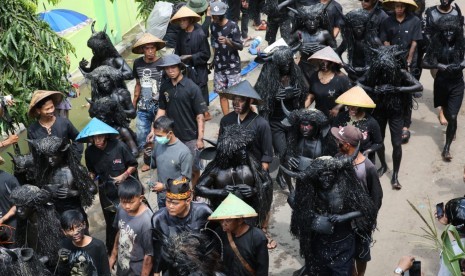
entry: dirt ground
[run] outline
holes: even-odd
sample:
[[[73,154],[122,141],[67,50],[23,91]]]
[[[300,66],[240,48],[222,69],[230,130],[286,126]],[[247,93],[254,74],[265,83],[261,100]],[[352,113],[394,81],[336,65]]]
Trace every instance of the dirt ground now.
[[[395,191],[391,189],[390,180],[390,170],[380,179],[384,190],[383,204],[378,217],[378,229],[374,235],[375,242],[371,251],[372,259],[369,263],[366,275],[391,275],[399,259],[403,255],[410,254],[422,261],[422,269],[426,276],[431,275],[436,275],[439,267],[439,251],[432,249],[427,240],[411,234],[423,234],[422,229],[425,225],[409,205],[406,200],[411,201],[420,211],[428,217],[429,207],[433,208],[436,203],[446,201],[455,197],[462,196],[465,192],[465,186],[462,179],[465,160],[463,147],[465,143],[463,127],[458,128],[456,141],[452,145],[451,152],[454,158],[450,163],[443,162],[440,156],[445,138],[445,127],[439,124],[436,111],[433,107],[433,97],[432,92],[433,80],[428,70],[424,70],[421,80],[424,87],[423,96],[417,100],[418,108],[413,111],[413,122],[411,128],[412,136],[409,143],[403,146],[403,156],[399,179],[403,187],[401,191]],[[290,275],[302,266],[303,260],[299,255],[299,248],[298,241],[292,238],[289,232],[289,226],[291,211],[286,202],[287,192],[280,190],[275,184],[274,201],[272,207],[272,216],[270,226],[270,231],[273,237],[278,243],[278,247],[270,252],[270,275]],[[104,221],[100,215],[100,208],[97,201],[90,210],[90,220],[92,234],[100,239],[104,238]],[[217,138],[218,124],[221,117],[218,98],[210,105],[210,111],[214,116],[213,120],[206,124],[205,138]],[[352,0],[340,0],[345,13],[360,6],[360,2]],[[244,78],[254,84],[261,68],[257,68]],[[390,139],[388,135],[386,146],[388,164],[392,169]],[[153,174],[145,173],[140,175],[142,182],[146,183]],[[245,50],[240,54],[243,61],[253,59]],[[154,207],[156,199],[155,194],[151,193],[146,195]],[[252,36],[260,35],[264,38],[264,32],[255,32],[253,28],[249,28]],[[459,115],[459,126],[463,126],[464,116],[463,109]],[[427,8],[440,1],[426,0]],[[440,231],[444,228],[436,224]],[[134,85],[128,84],[130,88]]]

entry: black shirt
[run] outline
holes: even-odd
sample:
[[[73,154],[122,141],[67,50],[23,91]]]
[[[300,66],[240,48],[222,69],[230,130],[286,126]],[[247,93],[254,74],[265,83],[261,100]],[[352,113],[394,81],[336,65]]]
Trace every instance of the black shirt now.
[[[204,113],[208,109],[202,96],[200,88],[191,80],[188,78],[184,77],[174,86],[170,79],[163,82],[160,90],[159,109],[165,110],[168,117],[174,120],[174,135],[184,142],[198,139],[198,125],[196,120],[196,116]]]
[[[13,205],[13,203],[10,198],[11,191],[20,186],[18,180],[12,175],[0,169],[0,218],[6,215]],[[14,215],[8,220],[3,223],[16,228],[16,220]],[[1,241],[1,236],[0,239]]]
[[[93,145],[88,146],[85,152],[85,157],[86,165],[89,171],[89,172],[97,174],[101,183],[106,182],[111,177],[115,177],[120,175],[130,167],[137,167],[139,162],[135,159],[126,144],[116,139],[109,139],[105,148],[102,151]]]
[[[351,87],[349,78],[345,75],[341,73],[336,73],[329,83],[325,84],[321,83],[318,77],[318,72],[315,72],[310,78],[310,90],[309,88],[310,93],[314,95],[315,103],[315,108],[321,111],[329,118],[329,111],[336,106],[335,100],[339,96],[346,91]]]
[[[173,48],[177,47],[176,46],[176,45],[178,34],[182,29],[180,28],[179,24],[177,24],[169,23],[167,28],[165,36],[163,38],[164,41],[166,41],[166,47]]]
[[[71,251],[71,256],[79,256],[81,255],[86,258],[90,256],[90,260],[85,261],[94,267],[92,271],[97,271],[97,276],[111,276],[106,248],[103,242],[99,239],[93,238],[89,244],[83,247],[78,247],[73,244],[71,239],[66,238],[61,241],[61,247],[67,249]],[[80,252],[86,252],[83,254]],[[72,269],[72,267],[69,268]]]
[[[255,270],[257,276],[264,276],[268,275],[269,265],[269,256],[267,246],[267,239],[263,231],[255,227],[249,227],[248,231],[239,237],[232,236],[238,250],[241,255],[253,270]],[[219,229],[217,231],[221,238],[223,246],[223,262],[225,273],[226,275],[243,276],[247,276],[251,275],[242,264],[232,249],[227,237],[227,233]]]
[[[159,60],[149,63],[145,62],[144,57],[140,57],[134,60],[133,69],[133,74],[135,79],[139,80],[141,88],[140,95],[137,106],[138,110],[149,110],[155,106],[158,99],[158,92],[160,88],[160,84],[162,75],[162,71],[157,66]]]
[[[255,141],[251,151],[255,158],[261,162],[271,163],[273,159],[272,139],[270,127],[268,122],[264,118],[253,112],[250,110],[246,117],[239,123],[244,127],[255,131]],[[238,114],[233,111],[223,117],[220,122],[220,126],[219,135],[223,132],[224,127],[235,124],[238,124]]]
[[[399,45],[402,49],[409,50],[411,45],[412,41],[417,41],[422,39],[421,28],[421,22],[419,18],[411,14],[407,14],[405,18],[402,22],[397,21],[395,15],[390,16],[381,24],[380,33],[380,38],[382,42],[388,42],[392,45]]]
[[[191,59],[184,63],[190,67],[188,70],[190,76],[187,76],[191,79],[200,87],[207,85],[208,79],[208,72],[207,63],[211,55],[210,48],[207,37],[202,28],[198,23],[194,23],[194,28],[192,32],[187,32],[183,30],[180,31],[178,37],[174,53],[180,56],[185,55],[192,55]]]
[[[51,127],[51,132],[50,136],[55,136],[64,139],[68,141],[74,141],[77,136],[78,136],[79,132],[70,121],[66,118],[60,117],[56,117],[55,121]],[[31,140],[44,138],[49,136],[46,128],[42,127],[38,121],[36,121],[30,125],[27,131],[27,138]],[[73,146],[76,147],[79,153],[82,154],[83,150],[83,145],[79,143],[73,143]]]
[[[234,21],[228,20],[228,22],[223,26],[213,23],[211,25],[212,46],[215,50],[214,53],[214,57],[213,61],[215,66],[215,71],[224,71],[224,74],[228,75],[239,74],[241,70],[240,65],[240,58],[238,50],[231,47],[225,44],[220,44],[218,41],[218,37],[221,36],[227,37],[236,43],[241,43],[241,33],[238,26]]]
[[[330,2],[328,7],[327,8],[327,9],[329,20],[330,23],[332,28],[339,27],[343,24],[343,20],[342,15],[343,9],[341,5],[337,2],[334,0]],[[330,34],[333,35],[333,33]]]

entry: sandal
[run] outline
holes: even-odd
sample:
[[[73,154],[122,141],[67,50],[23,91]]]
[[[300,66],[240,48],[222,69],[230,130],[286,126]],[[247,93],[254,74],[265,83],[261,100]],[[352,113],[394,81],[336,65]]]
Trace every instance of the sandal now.
[[[411,134],[409,130],[402,130],[402,144],[407,144],[409,141]]]
[[[267,231],[263,229],[261,230],[264,232],[268,242],[267,241],[267,246],[268,250],[272,250],[276,248],[277,247],[277,243],[271,236],[268,231]]]
[[[262,20],[260,25],[255,27],[255,30],[258,31],[266,31],[267,27],[267,22],[264,20]]]
[[[449,162],[451,161],[453,157],[452,156],[449,151],[443,151],[442,154],[441,154],[444,161]]]

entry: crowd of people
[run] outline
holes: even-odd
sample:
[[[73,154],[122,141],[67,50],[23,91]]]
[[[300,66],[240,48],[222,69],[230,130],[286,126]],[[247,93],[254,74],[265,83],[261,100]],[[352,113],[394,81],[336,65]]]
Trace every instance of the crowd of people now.
[[[461,9],[451,0],[440,0],[439,4],[425,10],[424,0],[361,0],[361,7],[344,14],[341,5],[334,0],[283,1],[279,0],[221,1],[192,0],[174,6],[165,37],[160,38],[146,32],[132,47],[132,52],[140,55],[131,68],[116,50],[105,31],[93,31],[88,43],[94,55],[90,63],[83,59],[78,67],[91,84],[90,122],[79,132],[64,112],[56,110],[69,102],[60,91],[37,90],[33,93],[28,114],[34,122],[26,129],[30,154],[13,156],[14,176],[0,170],[0,270],[2,275],[100,275],[269,275],[269,251],[279,246],[269,232],[274,181],[289,194],[287,201],[291,208],[290,234],[298,239],[304,264],[294,275],[365,275],[383,196],[379,178],[388,170],[384,142],[386,126],[391,132],[393,171],[391,180],[392,190],[402,190],[399,178],[403,144],[409,142],[413,104],[424,88],[419,81],[423,69],[430,69],[434,80],[434,103],[440,123],[447,126],[442,158],[446,162],[452,161],[451,146],[457,132],[457,118],[464,95],[465,42]],[[439,275],[451,275],[461,269],[465,235],[465,198],[460,197],[438,206],[436,216],[457,239],[452,242],[447,234]],[[262,64],[255,86],[241,77],[240,52],[253,40],[248,34],[249,15],[257,30],[265,30],[270,51],[259,52],[255,61]],[[205,122],[210,120],[208,77],[213,68],[213,90],[219,94],[222,113],[217,141],[204,137]],[[87,210],[98,195],[106,229],[104,242],[90,235]],[[384,274],[402,275],[408,270],[418,270],[412,256],[403,256],[393,272],[378,272]],[[138,173],[156,169],[156,181],[141,184]],[[148,189],[157,193],[157,206],[150,206],[144,195]],[[270,166],[275,156],[280,160],[276,179],[270,177]],[[18,142],[18,135],[10,135],[0,146],[4,147]],[[124,81],[134,78],[136,82],[133,97]],[[268,16],[268,21],[260,20],[261,11]],[[129,125],[134,118],[136,122],[135,133]],[[1,101],[3,105],[15,104],[9,99]],[[341,58],[347,51],[347,63]],[[278,29],[282,38],[276,42]]]

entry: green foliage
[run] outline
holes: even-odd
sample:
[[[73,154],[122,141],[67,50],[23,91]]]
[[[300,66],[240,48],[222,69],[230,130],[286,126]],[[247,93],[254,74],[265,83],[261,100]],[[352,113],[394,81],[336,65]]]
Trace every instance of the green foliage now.
[[[155,5],[159,0],[135,0],[135,1],[140,3],[138,7],[138,17],[146,21],[152,10]],[[183,1],[181,0],[163,0],[161,1],[169,2],[175,4],[176,4]],[[115,1],[113,0],[112,0],[110,1]],[[187,1],[188,0],[184,1],[187,2]]]
[[[70,53],[74,53],[74,48],[66,39],[62,38],[50,29],[49,25],[39,19],[36,14],[36,8],[37,0],[2,0],[0,7],[0,95],[12,94],[16,102],[15,106],[9,108],[10,114],[14,122],[28,124],[27,110],[33,91],[38,89],[62,91],[67,91],[70,86],[65,78],[68,68],[65,57]],[[0,121],[0,132],[8,129],[4,122]],[[60,0],[50,0],[51,4]]]
[[[443,247],[442,256],[444,263],[448,269],[451,274],[455,276],[463,275],[461,273],[459,261],[465,258],[465,254],[463,253],[456,255],[453,249],[452,241],[450,236],[452,235],[457,243],[462,252],[465,252],[464,246],[461,241],[459,233],[453,225],[448,225],[443,233],[442,232],[441,238],[443,242]]]

